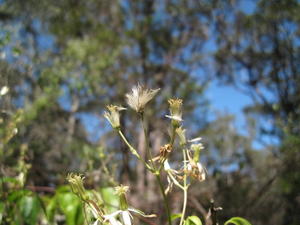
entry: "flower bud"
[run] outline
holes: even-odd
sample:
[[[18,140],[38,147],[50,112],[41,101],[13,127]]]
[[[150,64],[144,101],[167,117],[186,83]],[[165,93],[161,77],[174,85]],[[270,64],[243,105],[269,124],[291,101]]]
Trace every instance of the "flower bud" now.
[[[128,192],[129,188],[128,186],[121,185],[116,187],[115,186],[116,193],[119,197],[120,205],[120,209],[122,210],[126,210],[128,209],[128,205],[126,197],[126,193]]]
[[[84,177],[80,174],[77,175],[77,174],[70,173],[67,177],[68,183],[69,181],[72,190],[74,194],[75,194],[83,200],[87,200],[88,197],[87,197],[83,183]]]
[[[166,117],[170,118],[174,127],[179,127],[180,123],[180,122],[184,121],[182,119],[182,99],[170,99],[168,100],[170,113],[172,115],[166,115]]]
[[[119,129],[120,127],[120,115],[119,111],[125,110],[127,109],[119,106],[112,105],[108,105],[107,108],[109,111],[107,112],[106,110],[104,113],[104,117],[107,119],[114,129]]]

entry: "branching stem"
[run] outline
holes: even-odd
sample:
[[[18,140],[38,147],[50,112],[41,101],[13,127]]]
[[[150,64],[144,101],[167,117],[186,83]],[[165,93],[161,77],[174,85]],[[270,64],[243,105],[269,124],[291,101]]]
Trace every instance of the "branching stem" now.
[[[118,130],[118,132],[120,136],[125,143],[128,147],[132,154],[136,156],[146,167],[147,168],[151,171],[153,171],[150,165],[145,162],[144,159],[142,159],[136,150],[128,141],[124,135],[121,130]]]
[[[170,210],[167,197],[164,191],[164,188],[162,183],[161,178],[159,173],[156,173],[155,175],[160,188],[160,190],[162,194],[165,208],[167,212],[168,222],[169,225],[172,225],[171,218]]]

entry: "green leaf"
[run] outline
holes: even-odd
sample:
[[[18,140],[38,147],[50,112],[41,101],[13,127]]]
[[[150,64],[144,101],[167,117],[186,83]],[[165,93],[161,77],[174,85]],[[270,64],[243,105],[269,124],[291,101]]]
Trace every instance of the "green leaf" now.
[[[46,214],[47,220],[51,223],[55,222],[54,221],[54,218],[57,207],[58,207],[56,195],[53,197],[49,197],[45,196],[43,199],[43,201],[46,206]]]
[[[224,225],[234,224],[235,225],[251,225],[251,223],[245,219],[240,217],[232,217],[232,218],[227,221],[226,221]]]
[[[114,188],[110,187],[105,187],[100,189],[101,196],[103,200],[105,205],[109,211],[111,213],[115,211],[119,206],[119,198],[115,193],[115,192]]]
[[[173,221],[181,217],[182,214],[180,213],[176,214],[172,214],[171,217],[171,221]]]
[[[10,183],[17,184],[18,182],[19,181],[15,178],[11,177],[4,177],[0,178],[0,180],[1,184],[2,182],[5,183]]]
[[[62,211],[66,217],[66,223],[69,225],[73,225],[82,224],[83,222],[83,217],[81,203],[78,197],[77,196],[70,192],[66,192],[64,193],[60,192],[57,196],[57,201]]]
[[[185,223],[183,224],[188,225],[202,225],[202,223],[200,219],[198,218],[200,217],[194,216],[189,216],[185,221]]]
[[[25,196],[29,196],[31,192],[27,190],[14,190],[16,191],[11,191],[13,192],[9,193],[7,200],[10,202],[18,202],[21,198]]]
[[[38,217],[40,213],[41,206],[39,201],[36,196],[23,196],[18,203],[21,215],[26,224],[37,224],[38,218]]]
[[[0,202],[0,224],[1,224],[4,213],[4,209],[5,209],[4,203]]]

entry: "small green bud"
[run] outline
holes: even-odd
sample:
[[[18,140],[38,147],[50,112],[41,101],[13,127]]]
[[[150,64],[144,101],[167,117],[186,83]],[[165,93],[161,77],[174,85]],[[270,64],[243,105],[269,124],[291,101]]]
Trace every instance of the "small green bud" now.
[[[104,116],[109,122],[114,129],[119,129],[120,127],[120,115],[119,111],[126,110],[126,108],[118,106],[112,105],[108,105],[107,108],[109,110],[104,112]]]
[[[70,184],[72,190],[74,194],[75,194],[80,198],[83,200],[87,200],[88,198],[86,194],[85,189],[83,183],[84,178],[83,175],[79,174],[75,174],[71,173],[67,175],[67,180]]]
[[[204,147],[202,143],[197,143],[199,144],[192,144],[191,146],[191,150],[195,151],[194,152],[193,159],[195,162],[198,162],[200,157],[200,153],[203,148],[204,150]]]
[[[172,121],[172,125],[175,127],[180,127],[180,122],[184,121],[182,119],[182,99],[178,99],[178,98],[176,99],[170,99],[168,100],[170,113],[172,115],[166,115],[166,117],[170,118]]]
[[[128,205],[126,197],[126,193],[128,192],[129,188],[128,186],[121,185],[116,187],[115,186],[116,193],[119,197],[120,205],[120,209],[122,210],[126,210],[128,209]]]

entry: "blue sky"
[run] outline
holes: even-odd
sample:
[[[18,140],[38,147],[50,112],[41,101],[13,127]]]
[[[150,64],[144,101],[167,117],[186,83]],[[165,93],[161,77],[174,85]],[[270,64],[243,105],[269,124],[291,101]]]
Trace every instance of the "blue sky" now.
[[[242,131],[245,130],[245,118],[243,114],[243,108],[247,105],[251,104],[251,100],[249,97],[238,91],[234,87],[218,84],[218,81],[213,81],[209,86],[206,92],[206,96],[209,100],[211,105],[211,111],[218,111],[222,113],[233,114],[236,120],[235,124],[239,132],[246,134]],[[94,138],[94,140],[98,139],[99,135],[96,131],[98,130],[99,124],[99,119],[90,115],[86,115],[82,114],[78,116],[86,125],[87,130]],[[39,36],[38,41],[39,46],[41,50],[48,50],[53,49],[55,41],[51,35],[44,33]],[[245,12],[251,13],[253,11],[254,7],[253,1],[249,0],[242,0],[240,6]],[[207,44],[206,47],[207,54],[210,54],[214,49],[214,45],[213,40]],[[40,21],[36,21],[34,25],[38,31],[39,30],[42,29]],[[62,98],[61,101],[63,101],[65,106],[67,99]]]

